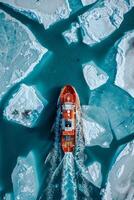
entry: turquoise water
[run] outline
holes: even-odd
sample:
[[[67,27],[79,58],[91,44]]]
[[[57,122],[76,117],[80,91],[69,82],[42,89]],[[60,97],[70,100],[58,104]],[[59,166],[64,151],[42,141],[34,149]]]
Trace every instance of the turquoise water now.
[[[107,72],[110,77],[109,85],[111,84],[115,75],[115,66],[110,63],[108,68],[104,62],[104,61],[111,48],[114,44],[125,32],[134,28],[134,9],[131,10],[125,17],[124,21],[119,29],[108,38],[96,46],[91,48],[81,43],[70,46],[67,45],[61,33],[69,27],[70,23],[76,20],[78,15],[82,10],[66,20],[55,25],[45,32],[43,26],[13,11],[5,6],[0,5],[0,8],[13,16],[29,27],[40,43],[51,51],[46,57],[44,57],[32,73],[25,79],[22,82],[28,85],[35,85],[42,95],[44,97],[48,100],[49,104],[41,116],[38,127],[31,129],[20,126],[9,122],[3,119],[2,113],[5,106],[12,93],[19,87],[20,83],[14,86],[5,96],[1,102],[0,117],[0,181],[0,185],[5,193],[12,191],[11,174],[16,162],[18,156],[26,155],[30,150],[34,150],[36,154],[38,173],[40,177],[40,184],[42,180],[41,177],[44,172],[43,163],[53,144],[54,138],[54,134],[49,133],[55,120],[57,100],[61,89],[64,85],[69,84],[73,85],[76,89],[79,95],[82,106],[88,103],[90,96],[90,92],[82,74],[82,64],[91,60],[93,60]],[[112,144],[110,149],[103,149],[99,147],[86,148],[85,153],[87,156],[87,164],[94,160],[98,160],[102,163],[103,185],[104,186],[109,168],[110,168],[113,157],[119,145],[123,144],[131,140],[133,136],[124,139],[119,142],[113,140]],[[99,196],[94,198],[95,199],[101,198]],[[45,169],[46,174],[48,169]]]

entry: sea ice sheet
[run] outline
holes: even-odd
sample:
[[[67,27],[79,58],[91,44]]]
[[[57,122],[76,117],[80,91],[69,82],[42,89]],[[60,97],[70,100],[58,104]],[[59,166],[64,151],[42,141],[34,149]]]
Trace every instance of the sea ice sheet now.
[[[86,81],[91,91],[92,90],[93,90],[97,88],[106,83],[109,78],[109,77],[103,70],[96,66],[96,64],[92,62],[90,62],[83,65],[83,74]]]
[[[133,60],[134,52],[134,29],[133,31],[127,32],[124,37],[120,40],[117,46],[117,53],[116,58],[117,68],[117,72],[115,80],[115,84],[126,91],[127,92],[133,97],[134,97],[134,58]]]
[[[47,103],[46,99],[43,104],[42,100],[38,97],[38,96],[35,90],[32,86],[29,86],[22,84],[20,88],[17,93],[15,93],[11,100],[10,100],[8,105],[4,111],[4,116],[5,116],[7,120],[12,121],[18,123],[27,127],[33,127],[38,119],[44,107]]]
[[[88,146],[93,146],[98,145],[105,148],[109,148],[111,141],[112,143],[113,137],[110,128],[109,124],[108,117],[104,109],[94,106],[82,106],[82,114],[83,130],[85,141],[85,145]]]
[[[12,173],[12,180],[13,186],[14,198],[17,200],[36,200],[37,198],[39,186],[38,178],[35,164],[35,160],[34,156],[32,152],[31,152],[26,156],[28,157],[18,157],[17,163]]]
[[[12,7],[30,18],[37,20],[39,23],[43,24],[45,29],[49,28],[49,26],[63,19],[65,19],[69,17],[71,10],[69,6],[68,0],[54,0],[53,2],[49,0],[29,0],[25,1],[19,0],[10,0],[10,3],[9,0],[0,0],[0,2],[6,3]]]
[[[99,2],[91,9],[90,9],[81,15],[79,16],[79,20],[82,31],[83,42],[91,46],[102,41],[102,40],[106,38],[111,34],[117,29],[119,28],[124,18],[124,14],[126,13],[132,8],[133,4],[132,2],[128,2],[124,0],[104,0],[103,2]]]
[[[77,22],[73,22],[75,23],[72,23],[70,29],[67,30],[62,33],[62,34],[67,42],[69,44],[73,43],[77,43],[79,41],[78,37],[78,33],[79,25]]]
[[[104,110],[107,114],[107,116],[110,122],[110,126],[115,135],[117,140],[123,139],[124,138],[134,133],[134,99],[129,96],[129,95],[119,88],[113,85],[108,85],[104,88],[100,88],[99,91],[95,91],[91,94],[89,102],[89,105],[96,106]]]
[[[0,100],[7,91],[16,83],[17,83],[27,76],[34,68],[36,65],[47,51],[47,50],[38,43],[30,30],[17,20],[11,17],[7,14],[1,10],[0,11],[0,76],[1,74],[0,83]]]
[[[93,162],[92,164],[88,166],[88,171],[91,177],[92,181],[92,182],[96,187],[100,188],[102,183],[102,177],[101,168],[101,164],[98,162]]]
[[[103,200],[112,200],[116,199],[121,200],[133,200],[134,198],[134,157],[134,141],[128,143],[118,156],[109,173],[105,191],[104,193]]]

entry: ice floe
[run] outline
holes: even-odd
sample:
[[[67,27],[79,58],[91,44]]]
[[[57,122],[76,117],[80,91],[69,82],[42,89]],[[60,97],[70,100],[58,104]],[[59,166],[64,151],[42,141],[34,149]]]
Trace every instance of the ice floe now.
[[[38,177],[35,164],[35,160],[33,152],[31,152],[26,156],[28,157],[18,157],[17,163],[12,173],[12,181],[13,185],[14,199],[19,200],[36,200],[37,198],[39,186]]]
[[[97,88],[106,83],[109,78],[109,77],[106,72],[103,71],[103,70],[96,66],[96,64],[92,62],[90,62],[83,65],[83,74],[86,81],[91,91],[92,90],[93,90]]]
[[[102,147],[107,148],[109,147],[111,142],[112,142],[113,138],[110,128],[108,118],[106,113],[104,109],[94,106],[82,106],[82,116],[83,128],[83,132],[85,140],[85,145],[88,146],[93,146],[98,145]]]
[[[134,198],[134,169],[133,165],[134,161],[134,141],[128,143],[124,149],[121,152],[117,158],[110,171],[108,177],[106,188],[104,191],[104,193],[103,200],[116,200],[114,199],[123,200],[133,200]]]
[[[43,24],[45,29],[49,28],[49,26],[63,19],[65,19],[69,17],[71,11],[71,7],[70,9],[68,0],[56,0],[52,2],[53,1],[47,0],[29,0],[25,1],[19,0],[10,0],[10,3],[9,0],[0,0],[0,2],[6,3],[12,7],[30,18],[37,20],[39,23]]]
[[[73,22],[75,23],[72,23],[70,29],[67,30],[62,33],[62,34],[67,42],[69,44],[73,43],[77,43],[79,39],[78,38],[78,34],[79,24],[77,22]]]
[[[134,62],[133,55],[134,57],[134,31],[129,31],[131,32],[127,32],[123,38],[120,41],[117,46],[117,53],[116,58],[117,68],[117,72],[115,80],[115,84],[126,91],[127,92],[133,97],[134,97]]]
[[[99,91],[95,91],[91,94],[89,102],[89,105],[96,106],[104,110],[105,110],[108,120],[109,118],[110,126],[115,135],[117,140],[123,139],[124,138],[134,133],[134,99],[129,96],[129,95],[119,88],[113,85],[108,85],[104,88],[100,88]]]
[[[12,121],[18,123],[27,127],[33,127],[38,119],[44,107],[47,103],[47,101],[43,99],[44,101],[44,102],[40,99],[35,90],[32,86],[28,86],[24,84],[22,84],[19,90],[14,94],[12,98],[9,102],[8,106],[5,108],[4,112],[4,116],[5,116],[7,120]]]
[[[102,177],[101,168],[101,164],[98,162],[93,162],[92,164],[88,166],[88,171],[91,177],[92,181],[92,182],[96,187],[100,188],[102,183]]]
[[[103,2],[99,2],[91,9],[90,9],[81,15],[79,16],[79,20],[82,31],[83,42],[91,46],[102,41],[102,40],[106,38],[111,34],[117,29],[119,28],[124,18],[124,14],[128,12],[134,5],[133,6],[133,2],[128,2],[124,0],[104,0]]]
[[[85,6],[95,3],[97,0],[81,0],[83,6]]]
[[[0,73],[1,77],[0,82],[0,100],[7,91],[16,83],[17,83],[27,76],[34,68],[39,62],[42,57],[47,51],[47,50],[38,43],[30,30],[17,20],[13,18],[1,10],[0,11],[0,63]]]

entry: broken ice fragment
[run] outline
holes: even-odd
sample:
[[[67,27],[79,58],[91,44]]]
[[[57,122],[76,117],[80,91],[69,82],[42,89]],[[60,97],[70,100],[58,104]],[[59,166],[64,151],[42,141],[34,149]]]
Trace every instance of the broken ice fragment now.
[[[125,35],[120,41],[117,46],[117,53],[116,58],[117,68],[117,72],[115,80],[115,84],[126,91],[127,92],[133,97],[134,97],[134,62],[133,56],[134,54],[134,31],[131,31],[125,34]]]
[[[1,76],[0,83],[0,101],[2,97],[15,83],[17,83],[27,76],[34,68],[36,65],[40,60],[42,58],[43,54],[47,52],[47,50],[38,43],[30,30],[17,20],[11,17],[7,14],[4,12],[0,10],[0,63],[0,72]]]
[[[99,42],[100,42],[111,34],[117,29],[118,29],[124,18],[124,14],[126,13],[132,8],[133,4],[128,4],[127,1],[123,0],[104,0],[104,2],[99,2],[91,9],[90,9],[80,16],[79,15],[79,20],[82,31],[83,42],[91,46]]]
[[[13,97],[9,102],[9,103],[4,112],[4,116],[5,116],[7,120],[10,120],[14,122],[18,123],[27,127],[33,127],[38,119],[44,107],[47,103],[46,99],[45,101],[44,99],[44,105],[43,103],[39,97],[37,95],[35,89],[31,86],[29,86],[22,84],[20,88],[17,93],[15,93]]]
[[[134,161],[134,141],[131,142],[127,144],[127,145],[121,152],[117,158],[115,163],[113,164],[112,168],[109,173],[105,191],[104,192],[103,200],[110,200],[114,199],[123,200],[130,200],[134,199],[134,186],[133,188],[134,182],[134,169],[133,165]]]
[[[98,107],[92,106],[82,106],[82,114],[83,130],[85,141],[85,145],[88,146],[93,146],[98,145],[102,147],[107,148],[109,147],[111,142],[112,142],[113,138],[110,128],[109,124],[108,117],[106,114],[104,109]]]
[[[19,0],[10,0],[10,3],[9,0],[0,0],[0,1],[9,5],[12,7],[30,18],[31,18],[38,21],[39,23],[43,24],[45,29],[49,28],[49,26],[63,19],[65,19],[69,17],[71,10],[69,6],[68,0],[58,0],[51,2],[53,1],[47,0],[29,0],[25,1]]]
[[[97,67],[95,63],[91,62],[84,64],[83,67],[83,74],[86,81],[91,91],[92,90],[93,90],[97,88],[106,83],[109,78],[107,74],[101,69]]]
[[[82,32],[83,42],[89,45],[93,45],[99,42],[113,32],[116,28],[111,22],[110,19],[110,15],[111,17],[112,13],[111,9],[104,7],[96,8],[92,9],[94,10],[90,10],[86,12],[80,16],[79,15],[79,20],[82,30]]]
[[[102,179],[101,168],[101,164],[99,162],[96,162],[92,163],[92,164],[88,166],[88,171],[91,177],[92,181],[92,182],[96,187],[100,188],[102,183]]]
[[[78,42],[78,32],[79,24],[75,22],[71,24],[71,28],[68,30],[67,30],[62,33],[64,37],[68,44],[74,43]]]
[[[17,163],[12,173],[12,180],[13,186],[14,198],[17,200],[36,200],[37,198],[38,191],[39,187],[38,177],[37,174],[37,170],[36,170],[34,154],[31,152],[26,156],[28,157],[18,157]]]
[[[94,3],[98,0],[81,0],[81,1],[84,7],[85,6],[86,6]]]

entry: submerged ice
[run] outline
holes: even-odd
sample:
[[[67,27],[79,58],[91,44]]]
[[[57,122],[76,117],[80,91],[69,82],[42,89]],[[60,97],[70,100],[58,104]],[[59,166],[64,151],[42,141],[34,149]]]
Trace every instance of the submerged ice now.
[[[38,119],[44,107],[45,105],[46,107],[47,102],[46,100],[42,101],[37,94],[37,93],[34,88],[35,87],[24,85],[26,84],[22,84],[20,88],[13,96],[9,103],[4,112],[4,116],[5,116],[7,120],[12,121],[18,123],[27,127],[33,127]]]
[[[105,191],[104,193],[103,200],[112,200],[116,199],[121,200],[133,200],[134,198],[134,169],[133,165],[134,161],[134,141],[130,142],[126,145],[126,146],[121,152],[118,156],[109,173]]]
[[[95,6],[79,16],[79,20],[82,31],[83,42],[91,46],[95,44],[100,42],[114,32],[115,30],[119,28],[124,18],[125,13],[126,13],[134,6],[133,3],[134,2],[123,0],[105,0],[102,2],[98,2]]]
[[[98,145],[102,147],[106,148],[110,147],[111,141],[112,143],[113,137],[111,131],[109,122],[108,117],[104,109],[101,108],[96,106],[82,106],[82,116],[83,128],[83,132],[85,140],[85,145],[88,146],[93,146]]]
[[[93,162],[92,164],[88,166],[88,171],[91,177],[92,181],[92,182],[95,186],[100,188],[102,183],[102,177],[101,168],[101,164],[98,162]]]
[[[36,40],[31,31],[19,21],[11,17],[7,14],[1,10],[0,11],[0,63],[0,73],[1,77],[0,82],[0,100],[6,92],[16,83],[17,83],[27,76],[34,68],[41,58],[47,51],[47,50],[40,45]]]
[[[93,90],[97,88],[106,83],[109,78],[107,74],[103,70],[96,66],[96,64],[92,62],[90,62],[83,65],[83,74],[87,84],[88,84],[88,85],[91,91],[92,90]]]
[[[133,97],[134,97],[134,62],[133,56],[134,54],[134,29],[133,31],[127,32],[123,38],[118,42],[117,49],[116,61],[117,65],[117,72],[115,82],[115,84],[127,92]]]
[[[35,159],[33,153],[34,152],[30,152],[26,157],[18,157],[17,163],[13,171],[12,176],[13,189],[14,195],[14,199],[19,200],[36,200],[37,198],[37,197],[39,186],[37,173],[35,165]]]
[[[133,114],[134,107],[134,100],[128,94],[123,92],[124,91],[120,89],[115,86],[111,85],[109,85],[105,88],[100,88],[100,90],[98,91],[94,91],[90,97],[89,104],[89,105],[96,106],[105,111],[107,118],[108,120],[109,118],[110,126],[112,131],[115,135],[117,140],[123,139],[124,138],[134,133],[134,112]]]

